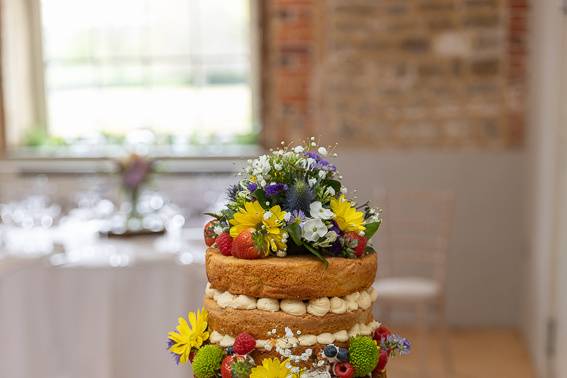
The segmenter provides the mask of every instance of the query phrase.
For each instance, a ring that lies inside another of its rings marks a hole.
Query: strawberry
[[[383,325],[381,325],[374,331],[373,338],[378,344],[379,345],[384,341],[385,341],[388,336],[391,335],[391,331],[386,327]]]
[[[254,337],[247,333],[243,332],[236,337],[234,342],[233,347],[234,352],[240,355],[244,355],[254,350],[256,346],[256,341]]]
[[[346,233],[344,237],[347,242],[348,245],[351,246],[354,251],[355,255],[358,257],[362,256],[366,247],[368,240],[368,239],[363,236],[361,236],[356,232],[353,231]]]
[[[257,247],[257,243],[255,242],[253,233],[249,230],[244,230],[233,240],[232,245],[232,255],[235,257],[245,259],[256,259],[262,257],[262,251]]]
[[[218,220],[215,219],[210,221],[204,226],[204,238],[206,246],[210,246],[214,243],[217,236],[214,231],[214,227],[218,224]]]
[[[232,246],[233,239],[232,238],[228,232],[223,232],[222,234],[218,235],[215,241],[215,243],[217,247],[223,255],[227,256],[231,256]]]
[[[373,376],[378,376],[384,371],[386,366],[388,362],[389,356],[388,351],[385,350],[381,350],[379,357],[379,359],[376,367],[373,372]]]
[[[232,365],[234,361],[235,357],[234,355],[227,355],[223,360],[221,366],[221,374],[222,378],[232,378]]]
[[[336,377],[341,378],[350,378],[354,376],[354,369],[352,365],[348,362],[339,362],[341,363],[336,363],[333,368],[333,371]]]

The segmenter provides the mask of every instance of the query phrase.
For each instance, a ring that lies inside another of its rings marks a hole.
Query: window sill
[[[0,173],[11,173],[27,175],[36,174],[107,174],[116,172],[115,161],[125,155],[124,148],[108,149],[103,154],[99,151],[89,152],[64,149],[41,150],[20,148],[9,152],[6,158],[0,161]],[[236,172],[245,164],[246,160],[255,157],[262,152],[262,147],[255,145],[218,145],[216,146],[191,146],[176,150],[170,147],[154,148],[146,154],[158,161],[158,174],[228,174]]]

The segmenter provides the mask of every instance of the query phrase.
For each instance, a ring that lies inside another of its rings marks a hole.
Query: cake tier
[[[224,256],[214,248],[209,248],[206,253],[206,269],[209,282],[216,289],[234,294],[242,294],[257,298],[292,299],[299,299],[303,300],[324,297],[341,297],[357,291],[361,291],[370,287],[374,281],[377,267],[377,258],[375,253],[360,258],[350,259],[339,257],[328,257],[329,266],[325,269],[320,260],[311,256],[288,256],[284,258],[272,257],[254,260],[237,259],[231,256]]]
[[[276,329],[276,336],[284,336],[284,326],[294,331],[300,330],[303,335],[318,335],[326,333],[335,333],[343,330],[348,331],[358,324],[367,324],[373,321],[371,308],[367,309],[360,309],[342,314],[329,313],[321,317],[308,314],[298,316],[280,312],[270,312],[259,310],[240,310],[229,308],[221,308],[214,300],[206,298],[204,302],[205,308],[208,312],[208,322],[211,329],[223,335],[237,336],[240,332],[246,332],[258,339],[267,339],[272,330]]]

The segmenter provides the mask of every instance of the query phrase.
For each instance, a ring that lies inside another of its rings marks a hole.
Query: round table
[[[0,377],[19,378],[119,378],[191,377],[190,367],[176,365],[166,349],[167,333],[177,325],[177,318],[201,307],[206,280],[202,256],[204,246],[197,245],[181,259],[178,255],[152,252],[152,242],[106,241],[118,249],[127,247],[129,257],[127,266],[102,264],[98,260],[76,261],[58,264],[56,256],[20,259],[14,257],[0,258]]]

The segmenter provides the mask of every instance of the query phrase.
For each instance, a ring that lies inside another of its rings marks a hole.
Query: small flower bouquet
[[[215,244],[223,254],[242,258],[253,259],[272,255],[283,257],[289,254],[311,253],[326,263],[325,256],[336,256],[354,258],[375,252],[367,242],[377,231],[381,223],[381,212],[366,203],[358,206],[346,197],[347,190],[341,183],[335,166],[328,160],[330,148],[319,146],[312,137],[308,142],[294,147],[284,146],[256,159],[249,160],[244,172],[239,173],[241,180],[227,191],[228,203],[218,214],[209,214],[216,218],[205,225],[205,241],[208,246]]]
[[[131,206],[130,216],[136,215],[136,210],[140,193],[143,186],[148,181],[150,176],[153,171],[154,165],[154,161],[137,154],[130,154],[128,157],[118,162],[118,170],[121,177],[121,187],[129,198]]]

